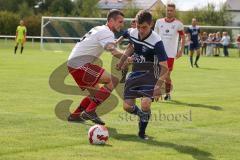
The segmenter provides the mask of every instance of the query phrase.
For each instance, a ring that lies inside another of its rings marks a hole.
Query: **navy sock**
[[[21,54],[22,54],[24,47],[21,47]]]
[[[195,63],[196,65],[200,57],[200,55],[197,55],[195,61]]]
[[[192,67],[193,65],[193,58],[194,57],[190,56],[190,61]]]
[[[132,106],[132,111],[128,113],[132,114],[137,115],[140,117],[142,114],[142,112],[137,105],[133,105],[135,106]]]
[[[146,128],[148,124],[151,114],[151,111],[145,112],[142,111],[142,116],[140,117],[139,126],[139,134],[144,135],[145,133]]]
[[[15,47],[14,51],[15,55],[18,48],[18,46],[15,46]]]

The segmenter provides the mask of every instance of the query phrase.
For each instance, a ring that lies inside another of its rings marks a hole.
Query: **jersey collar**
[[[138,39],[142,41],[146,40],[152,33],[152,29],[149,34],[143,39],[141,40],[139,33],[138,35]]]
[[[170,23],[176,20],[174,19],[176,18],[171,19],[167,19],[167,17],[164,18],[165,22]]]

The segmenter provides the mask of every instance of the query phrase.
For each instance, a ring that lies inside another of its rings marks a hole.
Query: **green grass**
[[[43,51],[39,51],[39,44],[32,44],[29,42],[25,48],[23,55],[13,55],[13,43],[0,41],[0,93],[1,97],[0,104],[0,160],[14,160],[18,159],[31,160],[43,160],[47,159],[70,160],[79,159],[96,160],[107,159],[114,160],[137,159],[144,160],[148,159],[175,160],[235,160],[240,159],[240,89],[239,85],[240,79],[240,58],[237,57],[237,51],[231,50],[230,58],[220,57],[201,57],[199,69],[189,67],[188,57],[184,57],[176,61],[174,71],[172,76],[174,81],[173,102],[167,102],[153,103],[152,107],[152,111],[156,116],[159,112],[170,115],[183,114],[188,115],[191,110],[191,121],[182,118],[180,121],[158,119],[150,122],[147,132],[152,138],[150,141],[142,141],[136,137],[137,129],[137,124],[136,120],[122,119],[125,115],[122,106],[122,99],[118,99],[119,103],[117,107],[111,112],[101,117],[107,124],[110,134],[110,138],[107,145],[103,146],[94,146],[89,144],[87,136],[87,132],[90,126],[88,125],[69,123],[56,117],[55,112],[56,103],[66,99],[70,99],[74,101],[71,107],[72,111],[79,102],[81,97],[77,95],[62,94],[51,89],[48,82],[51,74],[57,67],[66,61],[70,51],[70,46],[65,52]],[[111,55],[106,54],[102,57],[104,60],[104,66],[110,70]],[[67,84],[74,84],[69,76],[66,81]],[[108,101],[105,106],[111,105]]]

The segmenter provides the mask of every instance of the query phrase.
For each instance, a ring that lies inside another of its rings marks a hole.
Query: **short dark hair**
[[[121,11],[116,9],[113,9],[109,11],[107,15],[107,20],[108,22],[111,18],[116,19],[117,16],[119,15],[124,17],[124,15]]]
[[[176,7],[177,6],[173,3],[169,3],[168,2],[167,7],[171,7],[175,9]]]
[[[138,12],[135,19],[137,20],[135,21],[139,24],[143,24],[144,22],[148,22],[146,23],[151,24],[152,22],[152,14],[147,10],[142,10]]]

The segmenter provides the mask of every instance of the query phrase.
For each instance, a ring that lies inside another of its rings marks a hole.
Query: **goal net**
[[[106,18],[94,18],[72,17],[42,17],[41,28],[41,49],[55,51],[53,52],[67,51],[71,50],[74,44],[86,33],[92,28],[99,25],[103,25],[106,24]],[[129,18],[125,18],[125,27],[130,26],[130,23],[131,19]],[[122,33],[119,33],[115,36],[117,37]]]

